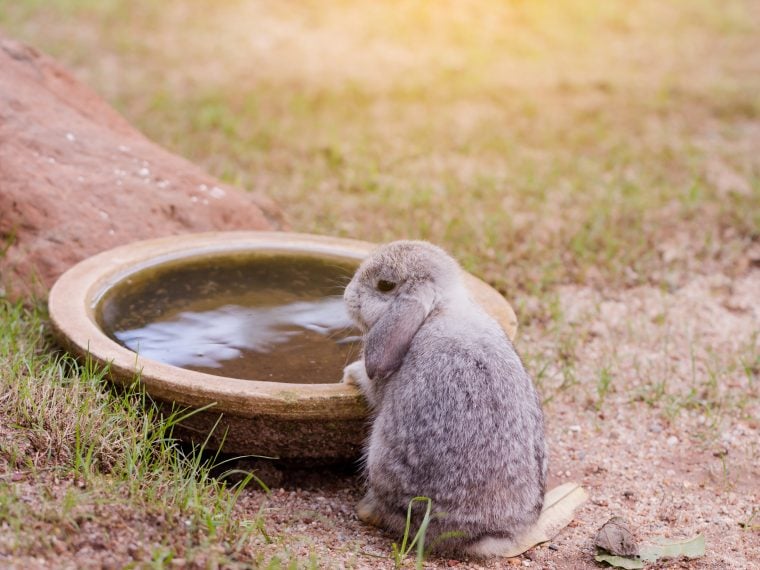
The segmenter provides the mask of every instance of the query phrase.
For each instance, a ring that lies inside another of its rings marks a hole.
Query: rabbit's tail
[[[488,536],[484,537],[469,545],[466,550],[469,555],[480,558],[497,557],[516,557],[536,545],[550,540],[572,521],[576,509],[587,500],[588,495],[584,489],[575,483],[566,483],[549,491],[545,497],[544,506],[538,521],[521,535],[515,538],[507,538]]]

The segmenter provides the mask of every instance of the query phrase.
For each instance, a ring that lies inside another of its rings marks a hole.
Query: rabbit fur
[[[435,515],[426,534],[426,544],[439,554],[490,557],[507,551],[525,530],[536,522],[543,507],[547,465],[543,417],[539,397],[511,342],[499,324],[468,296],[458,263],[443,250],[425,241],[396,241],[380,247],[362,263],[343,294],[349,314],[363,333],[363,359],[346,367],[346,380],[357,384],[372,409],[372,430],[365,449],[364,468],[368,490],[357,509],[360,519],[399,535],[404,531],[408,504],[416,496],[430,497]],[[425,505],[417,502],[413,510],[414,530],[421,522]]]

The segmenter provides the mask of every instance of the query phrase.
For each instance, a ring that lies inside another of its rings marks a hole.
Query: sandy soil
[[[551,484],[578,480],[589,491],[591,499],[579,510],[576,520],[550,543],[536,548],[518,559],[481,564],[437,559],[428,560],[427,568],[497,568],[518,566],[563,569],[599,567],[593,560],[593,539],[599,527],[614,514],[626,517],[640,538],[664,536],[675,540],[705,534],[707,555],[699,560],[662,562],[661,567],[749,569],[760,566],[760,535],[757,528],[760,503],[760,411],[756,370],[746,371],[735,366],[734,355],[757,354],[760,319],[760,269],[734,280],[721,275],[698,277],[671,293],[645,287],[622,292],[601,293],[591,289],[572,287],[561,290],[560,301],[565,318],[560,330],[577,338],[574,354],[576,385],[561,389],[551,384],[559,379],[559,360],[547,364],[543,392],[555,395],[545,407],[551,452]],[[241,516],[254,517],[263,505],[266,531],[275,541],[260,548],[281,554],[284,543],[292,554],[306,558],[312,552],[323,565],[339,568],[391,568],[391,538],[358,522],[352,509],[361,495],[361,480],[348,472],[289,473],[267,499],[262,492],[246,492],[239,505]],[[547,324],[534,323],[524,328],[519,344],[524,353],[558,354],[556,335],[547,333]],[[596,381],[602,367],[613,376],[604,403],[597,404]],[[749,523],[754,530],[741,527]]]
[[[572,523],[549,543],[537,547],[517,559],[484,562],[428,559],[428,568],[496,568],[525,567],[555,569],[595,568],[593,539],[600,526],[614,515],[624,516],[641,540],[661,536],[676,540],[704,534],[707,554],[701,559],[664,562],[652,567],[716,569],[748,569],[760,567],[760,390],[757,356],[760,350],[760,271],[755,265],[734,279],[720,273],[691,277],[670,292],[645,286],[617,292],[580,287],[561,288],[553,315],[544,315],[527,299],[516,299],[524,323],[518,345],[544,396],[550,452],[550,484],[579,481],[591,495]],[[271,495],[253,487],[243,492],[233,514],[240,520],[262,521],[265,534],[254,529],[250,543],[232,550],[235,568],[268,567],[273,558],[297,560],[298,567],[310,567],[310,557],[319,568],[392,568],[391,543],[398,540],[358,521],[353,510],[362,493],[362,479],[351,469],[277,471],[269,467],[258,472],[272,487]],[[30,474],[23,469],[8,469],[0,477],[15,484],[20,500],[42,514],[35,523],[48,538],[37,555],[0,559],[2,568],[217,568],[212,550],[199,552],[193,537],[175,530],[181,524],[147,504],[142,511],[124,504],[100,503],[92,510],[55,511],[53,505],[66,505],[65,495],[93,492],[82,481],[60,479],[55,471]],[[186,555],[164,564],[150,561],[163,546]],[[0,554],[12,542],[14,530],[0,526]],[[0,442],[14,438],[13,430],[0,425]],[[212,547],[224,555],[224,542]]]

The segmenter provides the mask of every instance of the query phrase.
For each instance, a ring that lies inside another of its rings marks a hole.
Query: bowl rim
[[[246,417],[266,416],[287,419],[305,419],[352,420],[367,417],[366,406],[357,388],[342,382],[311,384],[272,382],[225,377],[181,368],[143,357],[108,337],[99,327],[95,316],[98,303],[113,286],[134,273],[169,262],[199,259],[219,254],[256,252],[283,253],[304,253],[308,255],[323,255],[361,262],[378,244],[344,238],[300,233],[260,231],[232,231],[185,234],[133,242],[97,254],[79,262],[60,276],[49,293],[48,308],[54,334],[73,353],[109,367],[109,378],[118,384],[129,385],[138,377],[151,397],[192,407],[212,406],[211,411]],[[508,302],[496,291],[479,279],[465,272],[465,281],[475,299],[490,306],[486,307],[512,339],[515,335],[517,325],[515,314]]]

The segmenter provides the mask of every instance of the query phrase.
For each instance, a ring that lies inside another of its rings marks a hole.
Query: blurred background
[[[692,272],[741,272],[748,266],[747,251],[760,234],[760,4],[755,0],[642,0],[634,3],[615,0],[332,1],[198,0],[0,0],[0,26],[5,32],[59,58],[151,138],[229,182],[267,194],[282,205],[292,229],[379,241],[403,237],[430,239],[450,249],[467,267],[507,294],[541,295],[561,283],[623,286],[650,283],[673,289]]]

